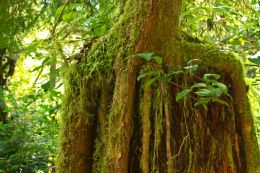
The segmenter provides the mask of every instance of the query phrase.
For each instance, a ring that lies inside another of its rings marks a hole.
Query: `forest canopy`
[[[64,128],[70,129],[72,125],[65,124],[69,121],[76,126],[85,127],[80,120],[71,118],[66,121],[66,115],[76,117],[82,114],[92,117],[85,121],[95,120],[97,129],[93,132],[97,137],[93,143],[93,164],[92,171],[112,170],[117,169],[104,167],[107,158],[100,158],[100,153],[105,152],[102,148],[104,141],[102,134],[104,119],[100,118],[93,118],[95,114],[109,116],[107,121],[124,123],[125,119],[114,117],[122,112],[133,114],[134,127],[131,135],[142,136],[143,141],[137,141],[130,139],[130,149],[134,154],[128,157],[138,158],[138,163],[129,161],[128,171],[158,171],[165,170],[164,166],[155,166],[158,158],[151,156],[147,156],[158,143],[149,144],[150,149],[145,149],[143,144],[155,139],[160,134],[165,141],[165,146],[157,150],[168,154],[172,146],[178,146],[172,157],[176,166],[184,160],[178,158],[182,153],[182,145],[190,153],[196,151],[188,145],[196,145],[191,142],[193,138],[190,130],[194,127],[182,119],[181,125],[174,127],[167,132],[167,123],[161,126],[157,124],[167,122],[167,111],[168,89],[174,97],[170,102],[178,105],[175,111],[184,115],[200,116],[207,112],[219,112],[220,118],[220,124],[231,119],[225,117],[225,112],[231,115],[236,114],[236,101],[230,91],[236,86],[240,86],[239,80],[235,83],[230,82],[230,76],[235,76],[231,70],[235,69],[245,82],[247,93],[250,103],[258,145],[260,148],[260,1],[254,0],[222,0],[218,1],[208,0],[183,0],[180,6],[177,19],[176,26],[166,28],[164,33],[157,31],[157,25],[147,24],[148,29],[138,30],[138,26],[145,28],[145,21],[153,20],[142,18],[142,15],[149,15],[149,5],[138,6],[130,11],[129,7],[138,2],[134,0],[39,0],[30,1],[13,0],[9,1],[0,1],[0,139],[0,172],[6,173],[25,172],[49,172],[62,171],[62,167],[66,168],[67,159],[62,156],[75,151],[67,151],[63,148],[68,142],[63,139],[67,134]],[[129,77],[122,78],[118,84],[120,74],[124,75],[126,70],[131,71],[131,63],[140,63],[140,72],[132,79],[138,90],[133,90],[138,98],[133,113],[128,106],[121,110],[112,108],[117,104],[123,106],[124,99],[119,99],[122,90],[131,91],[131,87],[122,88],[117,92],[115,88],[124,83],[131,84]],[[182,139],[167,143],[167,135],[169,131],[175,135],[175,129],[187,127],[188,135],[181,134]],[[171,50],[167,45],[185,42],[173,48],[185,53],[181,54],[174,52],[168,56],[183,57],[175,62],[167,61],[165,50]],[[152,39],[158,37],[157,32],[163,37],[168,33],[174,32],[175,41],[169,39],[166,46],[162,48],[160,40]],[[147,131],[153,137],[147,138],[138,130],[134,130],[137,126],[142,126],[143,131]],[[221,63],[224,69],[228,69],[229,74],[213,69]],[[163,6],[161,14],[174,15]],[[153,27],[153,35],[141,35]],[[230,57],[235,59],[236,66],[229,66]],[[167,168],[169,173],[169,160],[168,155],[161,160],[167,160]],[[237,159],[230,159],[241,164],[247,161]],[[145,165],[139,169],[135,167],[139,162]],[[208,63],[212,64],[205,69],[199,67]],[[220,55],[228,55],[222,59],[213,58]],[[216,151],[214,141],[210,149]],[[207,54],[211,54],[209,59],[203,59]],[[107,108],[102,105],[110,100]],[[107,129],[115,130],[106,123]],[[196,171],[195,167],[190,166],[190,170]],[[136,118],[136,115],[143,115],[143,118]],[[189,57],[189,53],[194,53],[194,57]],[[143,121],[150,122],[146,127]],[[184,154],[185,158],[194,156]],[[111,85],[112,89],[103,90]],[[145,45],[150,49],[145,49],[141,45]],[[110,152],[118,150],[112,147]],[[71,108],[73,104],[80,107]],[[199,44],[204,48],[195,47]],[[167,17],[162,16],[162,22]],[[166,119],[160,119],[160,114]],[[137,146],[142,149],[131,148]],[[242,171],[247,168],[240,167]],[[142,42],[142,38],[148,39]],[[162,102],[156,101],[162,98]],[[154,130],[154,134],[148,130]],[[84,107],[89,108],[89,112]],[[101,111],[111,111],[105,113]],[[116,143],[116,133],[114,137]]]

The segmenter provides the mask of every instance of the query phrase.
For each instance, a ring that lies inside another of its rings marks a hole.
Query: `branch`
[[[260,65],[258,64],[244,64],[247,66],[256,67],[260,67]]]
[[[57,19],[54,24],[53,29],[51,35],[54,36],[58,23],[65,10],[66,6],[69,4],[70,0],[68,0],[64,5],[64,6]]]

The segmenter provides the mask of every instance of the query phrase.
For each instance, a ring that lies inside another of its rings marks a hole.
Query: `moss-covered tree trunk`
[[[205,173],[209,172],[250,173],[259,172],[259,155],[250,107],[248,100],[242,65],[234,55],[222,52],[210,45],[189,42],[186,38],[180,35],[178,31],[178,17],[181,6],[181,0],[128,0],[125,5],[124,12],[115,26],[108,34],[97,41],[85,57],[65,69],[64,81],[65,85],[65,96],[63,104],[63,120],[60,149],[57,159],[57,168],[60,173],[73,172],[77,173],[90,172],[118,173],[137,172],[184,172]],[[204,73],[217,73],[222,76],[221,81],[229,87],[229,93],[234,99],[224,98],[229,106],[209,102],[206,109],[199,106],[194,106],[195,100],[190,96],[179,102],[175,101],[176,94],[183,88],[188,87],[197,82]],[[147,86],[149,79],[145,78],[138,83],[137,76],[145,70],[160,70],[160,75],[164,75],[170,72],[179,70],[191,60],[199,65],[199,70],[194,74],[185,74],[172,78],[170,82],[159,80]],[[163,64],[159,65],[152,61],[147,62],[139,58],[127,58],[127,56],[143,52],[150,52],[163,57]]]

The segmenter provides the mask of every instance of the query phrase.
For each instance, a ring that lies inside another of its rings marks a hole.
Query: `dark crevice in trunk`
[[[161,173],[162,171],[162,173],[167,172],[167,158],[166,145],[166,141],[165,130],[161,136],[161,142],[159,146],[159,150],[157,151],[159,151],[158,155],[157,162],[159,168],[159,172]]]
[[[129,158],[129,167],[128,172],[131,173],[142,173],[140,165],[141,167],[140,161],[141,151],[142,141],[141,143],[142,135],[142,131],[141,126],[142,128],[141,118],[139,110],[140,103],[140,99],[139,99],[142,95],[143,94],[141,90],[140,84],[138,81],[136,84],[136,91],[140,91],[138,92],[140,93],[136,92],[135,101],[135,105],[133,117],[133,129],[130,143]]]
[[[93,136],[91,138],[90,136],[90,141],[87,141],[90,143],[88,148],[88,152],[87,155],[88,155],[86,163],[88,165],[87,168],[88,171],[86,172],[92,173],[92,168],[94,161],[93,157],[94,151],[94,143],[96,142],[94,142],[97,136],[97,117],[95,117],[93,121],[93,125],[89,127],[91,128],[88,129],[96,129],[92,131]]]
[[[236,126],[236,130],[238,133],[237,137],[238,147],[240,152],[238,157],[241,165],[241,169],[240,172],[242,173],[246,172],[247,168],[246,166],[246,162],[245,158],[246,158],[244,147],[243,140],[242,140],[241,123],[239,116],[236,115],[239,115],[239,110],[238,110],[236,105],[233,104],[235,103],[232,103],[234,107],[234,112],[236,116],[235,117]]]

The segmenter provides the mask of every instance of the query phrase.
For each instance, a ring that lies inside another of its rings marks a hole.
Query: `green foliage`
[[[244,51],[248,53],[257,51],[257,48],[254,46],[258,43],[256,36],[259,31],[259,9],[256,3],[250,2],[252,3],[246,4],[249,2],[242,1],[232,2],[224,0],[218,1],[196,1],[189,3],[185,4],[181,17],[183,29],[195,35],[199,38],[203,39],[210,42],[213,42],[225,48],[231,48],[231,49],[241,53]]]
[[[15,53],[13,52],[19,48],[16,46],[20,46],[24,35],[35,24],[42,11],[44,10],[45,6],[42,1],[26,1],[15,0],[11,1],[1,1],[0,4],[0,19],[1,23],[0,30],[0,48],[5,48],[9,50],[9,52]],[[35,8],[42,4],[41,8]]]
[[[246,71],[247,81],[250,86],[249,88],[254,88],[258,91],[254,95],[250,95],[251,103],[254,106],[256,102],[251,100],[259,99],[260,72],[259,63],[259,52],[260,48],[259,39],[260,27],[259,23],[260,15],[259,1],[255,0],[247,1],[240,0],[236,1],[221,0],[217,1],[210,0],[204,1],[197,1],[185,0],[184,3],[181,15],[181,24],[182,30],[197,38],[201,41],[213,43],[214,44],[224,51],[232,51],[238,53],[240,58],[242,59],[246,67]],[[255,112],[253,113],[258,117],[259,113]]]
[[[127,57],[127,58],[131,58],[138,57],[143,59],[147,61],[149,61],[154,60],[157,64],[162,65],[163,61],[162,57],[155,55],[153,54],[155,53],[149,52],[145,53],[135,54]]]
[[[258,145],[260,146],[260,101],[259,97],[257,97],[260,93],[259,94],[260,89],[259,86],[255,85],[254,85],[249,88],[249,95],[250,101],[252,105],[252,110],[254,115],[255,121],[256,132],[258,141]]]
[[[258,57],[254,57],[250,58],[252,57],[248,58],[249,61],[255,64],[260,65],[260,56],[256,56]]]
[[[168,76],[163,75],[163,71],[161,68],[158,70],[149,70],[139,75],[138,74],[137,80],[139,81],[145,77],[149,77],[149,78],[146,82],[145,87],[149,87],[151,85],[156,81],[161,80],[168,80],[171,78]],[[148,62],[152,63],[153,60],[156,64],[157,64],[161,66],[163,62],[163,58],[159,56],[155,55],[151,52],[145,52],[147,53],[143,53],[131,55],[126,58],[126,59],[133,58],[141,58]],[[173,75],[173,74],[174,73],[170,74]]]
[[[219,98],[222,96],[227,96],[231,98],[231,97],[228,93],[228,89],[226,85],[217,81],[220,79],[220,75],[216,74],[204,74],[203,78],[201,79],[202,81],[202,83],[197,83],[193,84],[190,88],[182,90],[181,92],[177,93],[176,100],[177,101],[181,100],[182,99],[189,94],[193,92],[195,95],[197,99],[196,104],[195,102],[194,106],[197,106],[202,105],[206,110],[207,108],[207,104],[211,102],[213,103],[213,102],[221,104],[226,106],[229,107],[228,103],[222,99]]]
[[[177,102],[182,99],[192,91],[192,89],[188,88],[189,89],[185,89],[178,93],[177,92],[176,99]]]
[[[40,91],[37,92],[28,93],[28,95],[20,96],[20,98],[16,98],[13,94],[9,93],[4,94],[9,105],[9,109],[8,111],[12,120],[7,124],[0,124],[0,139],[1,137],[0,146],[0,172],[35,172],[39,170],[47,172],[49,170],[54,169],[54,159],[57,147],[58,131],[57,112],[59,108],[59,104],[53,104],[60,99],[60,94],[55,91],[49,92],[48,95]],[[50,97],[55,101],[53,102],[47,101]]]
[[[195,93],[197,100],[194,106],[197,106],[202,105],[206,110],[207,108],[208,103],[213,102],[221,104],[226,106],[229,107],[228,103],[219,97],[225,96],[229,96],[227,97],[232,98],[228,93],[228,89],[226,85],[222,83],[218,82],[221,76],[217,74],[203,74],[205,75],[201,78],[202,83],[197,83],[193,84],[190,88],[187,88],[176,94],[176,100],[177,102],[184,98],[186,96],[191,93]],[[138,74],[137,80],[139,81],[145,77],[149,77],[145,84],[146,88],[147,87],[151,85],[156,81],[166,81],[172,84],[171,80],[174,75],[177,75],[181,73],[184,73],[184,71],[174,71],[167,74],[165,74],[163,69],[160,66],[159,70],[149,70],[139,75]],[[162,62],[163,58],[155,55],[152,53],[139,53],[141,54],[137,54],[129,56],[128,58],[133,58],[138,57],[143,59],[148,62],[149,62],[154,59],[157,64],[162,65]],[[185,70],[189,73],[193,73],[198,70],[198,65],[194,64],[190,64],[190,66],[183,67],[183,70]],[[151,64],[149,64],[151,69],[153,69],[152,68]],[[177,84],[173,83],[177,86],[179,86]]]

